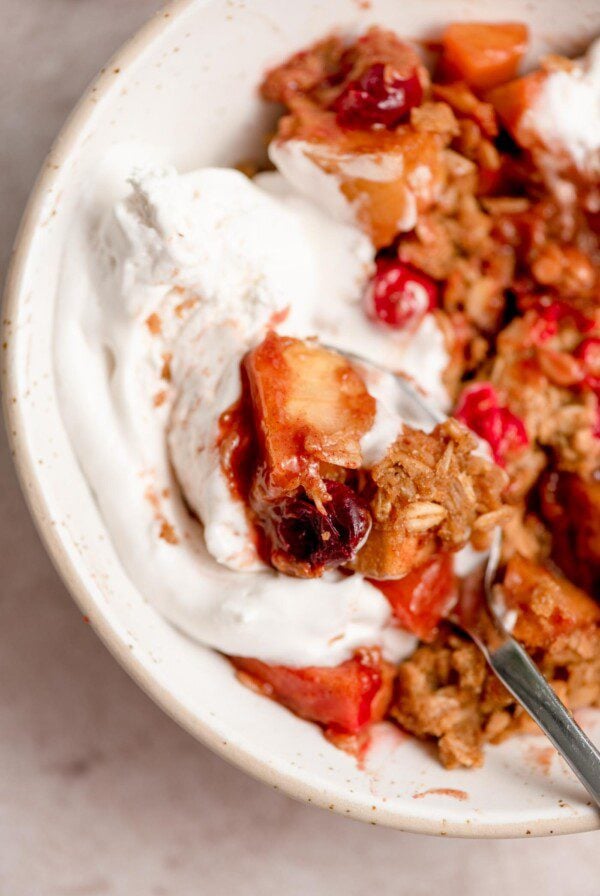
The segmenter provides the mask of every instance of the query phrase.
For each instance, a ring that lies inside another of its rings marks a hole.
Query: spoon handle
[[[492,669],[508,689],[544,732],[565,760],[596,803],[600,806],[600,753],[575,721],[523,648],[513,639],[507,636],[500,646],[492,650],[480,644]]]

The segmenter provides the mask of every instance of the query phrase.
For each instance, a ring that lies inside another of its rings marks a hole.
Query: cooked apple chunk
[[[361,378],[344,357],[313,342],[280,336],[271,331],[262,343],[247,355],[243,365],[249,384],[256,429],[269,488],[289,492],[302,486],[313,499],[319,498],[320,463],[347,469],[358,469],[362,463],[360,439],[372,427],[375,414],[375,403]]]
[[[593,595],[600,597],[600,482],[591,477],[587,478],[577,474],[553,471],[545,474],[541,480],[540,489],[542,516],[550,531],[552,538],[552,558],[561,570],[576,584]]]
[[[541,565],[515,554],[508,563],[502,589],[505,604],[508,608],[516,611],[517,615],[513,631],[515,636],[530,649],[541,648],[546,649],[557,642],[560,636],[572,634],[575,630],[597,625],[600,620],[600,607],[590,596],[566,579]]]
[[[369,537],[356,559],[353,565],[356,570],[376,580],[395,580],[400,579],[433,556],[437,549],[437,540],[433,534],[414,535],[408,534],[400,514],[393,514],[384,523],[374,520]]]

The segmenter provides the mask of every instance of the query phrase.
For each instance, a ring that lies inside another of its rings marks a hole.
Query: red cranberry
[[[500,405],[497,393],[490,383],[479,383],[464,389],[455,412],[455,417],[465,424],[471,430],[489,443],[495,460],[499,465],[504,466],[509,455],[526,446],[529,441],[523,422],[506,407]]]
[[[600,392],[600,337],[588,337],[581,342],[574,353],[576,358],[580,360],[584,369],[584,377],[583,384],[596,392]]]
[[[336,99],[330,108],[337,113],[337,122],[341,127],[363,129],[379,125],[391,129],[407,118],[411,108],[421,103],[423,96],[423,90],[417,73],[414,69],[406,78],[401,76],[390,66],[379,62],[368,67],[359,78],[350,82]]]
[[[376,272],[366,295],[368,315],[394,329],[416,328],[427,312],[438,306],[438,288],[435,282],[425,274],[393,258],[381,257],[376,261]]]
[[[495,387],[490,383],[482,382],[467,387],[463,390],[454,415],[472,429],[471,422],[482,414],[499,406],[499,400]]]
[[[367,507],[354,491],[342,483],[327,480],[326,484],[331,500],[325,504],[325,513],[320,513],[313,503],[305,497],[286,498],[272,509],[267,526],[272,551],[288,557],[292,562],[305,563],[314,571],[347,563],[354,555],[368,534],[371,522]]]

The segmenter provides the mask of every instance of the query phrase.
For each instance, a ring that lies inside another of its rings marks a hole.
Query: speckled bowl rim
[[[211,727],[193,714],[148,671],[100,611],[83,577],[79,574],[64,545],[58,528],[51,525],[50,510],[44,497],[40,481],[40,473],[27,446],[25,412],[19,403],[8,402],[7,396],[18,392],[19,373],[18,360],[24,347],[17,331],[7,338],[0,380],[7,434],[20,484],[36,527],[55,567],[72,596],[98,636],[120,664],[153,701],[189,733],[216,753],[250,775],[300,801],[331,809],[345,817],[416,833],[473,838],[505,838],[525,836],[522,821],[490,823],[443,822],[393,810],[379,809],[375,823],[372,812],[350,799],[340,801],[338,796],[333,809],[331,794],[321,786],[312,786],[257,759],[251,752],[221,738]],[[44,195],[57,181],[60,169],[69,158],[76,145],[79,133],[85,126],[96,102],[113,84],[111,73],[115,68],[125,71],[147,46],[167,29],[173,21],[199,0],[171,0],[129,39],[114,55],[87,89],[68,118],[51,148],[34,185],[18,230],[9,264],[3,299],[3,320],[11,320],[23,298],[21,287],[27,259],[40,221]],[[590,831],[599,827],[590,816],[566,818],[554,817],[531,822],[527,835],[542,836]]]

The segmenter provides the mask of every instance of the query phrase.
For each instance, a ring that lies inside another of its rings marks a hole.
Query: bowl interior
[[[352,33],[379,22],[413,38],[434,37],[449,19],[499,18],[494,0],[426,0],[411,4],[396,0],[336,0],[283,4],[275,0],[256,0],[251,4],[226,0],[182,0],[161,13],[111,61],[79,105],[50,154],[26,214],[8,284],[6,311],[7,369],[4,392],[9,429],[24,487],[41,531],[57,565],[83,611],[121,662],[164,709],[203,741],[250,772],[296,796],[355,817],[417,831],[472,836],[516,836],[596,828],[597,816],[574,778],[541,738],[521,738],[489,750],[484,770],[444,772],[427,748],[383,725],[364,768],[325,741],[319,730],[237,684],[227,661],[175,631],[136,590],[122,568],[73,453],[60,416],[53,379],[52,328],[61,258],[69,251],[68,232],[74,223],[85,228],[80,199],[89,186],[101,183],[103,166],[122,146],[151,145],[153,153],[184,170],[206,164],[229,164],[261,155],[272,114],[259,103],[255,88],[265,67],[335,27]],[[524,4],[518,0],[504,0],[501,18],[527,20],[533,29],[532,57],[548,49],[574,52],[600,30],[600,7],[596,0],[538,0]],[[600,721],[588,712],[586,722],[600,734]]]

